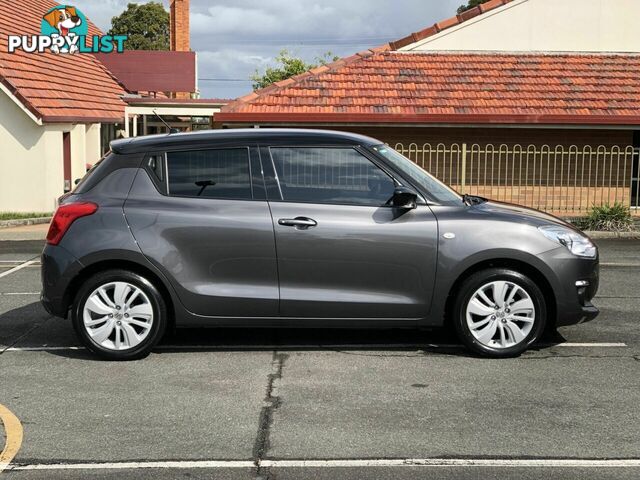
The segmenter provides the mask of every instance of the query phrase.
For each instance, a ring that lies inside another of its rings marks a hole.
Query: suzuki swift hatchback
[[[43,304],[51,314],[71,319],[79,338],[92,351],[108,359],[132,359],[147,355],[168,327],[206,326],[287,327],[431,327],[452,324],[466,347],[486,356],[505,357],[519,354],[540,337],[545,327],[577,323],[594,318],[599,312],[590,302],[598,287],[598,251],[586,236],[558,218],[533,210],[456,193],[391,148],[374,139],[353,134],[307,130],[251,129],[163,135],[113,141],[110,153],[85,176],[73,192],[63,197],[52,222],[42,257]]]

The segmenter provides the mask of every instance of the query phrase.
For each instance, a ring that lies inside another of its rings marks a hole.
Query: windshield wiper
[[[476,205],[487,202],[488,201],[486,198],[478,196],[466,194],[463,194],[462,199],[464,204],[468,205],[469,206]]]

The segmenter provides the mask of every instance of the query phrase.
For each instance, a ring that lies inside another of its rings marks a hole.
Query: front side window
[[[372,206],[384,206],[394,194],[395,183],[392,178],[361,154],[352,148],[286,147],[276,147],[270,149],[284,201],[292,202]]]
[[[167,152],[167,171],[169,196],[177,196],[228,199],[252,199],[248,148],[238,148],[236,149],[222,149],[176,152]]]

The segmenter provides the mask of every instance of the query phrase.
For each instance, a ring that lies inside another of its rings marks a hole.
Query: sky
[[[463,0],[191,0],[191,49],[197,52],[199,87],[202,98],[235,98],[248,93],[253,89],[249,77],[257,70],[262,71],[273,62],[279,51],[285,48],[309,62],[328,51],[335,55],[344,56],[403,37],[453,15]],[[143,1],[121,0],[76,0],[71,2],[104,31],[109,30],[111,18],[122,12],[128,3],[147,3]],[[163,0],[168,11],[169,0]]]

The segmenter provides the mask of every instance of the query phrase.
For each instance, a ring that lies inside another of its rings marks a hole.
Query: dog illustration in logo
[[[82,25],[82,20],[79,16],[75,7],[65,6],[64,7],[52,10],[43,17],[46,22],[58,31],[59,35],[63,37],[74,37],[77,35],[70,30]],[[70,48],[64,47],[60,48],[58,45],[52,45],[51,50],[55,53],[74,53],[78,51],[78,46],[72,44]]]

